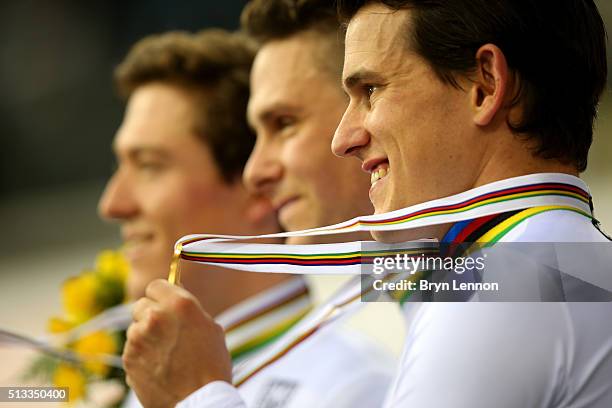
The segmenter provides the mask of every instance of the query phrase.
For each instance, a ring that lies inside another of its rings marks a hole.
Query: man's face
[[[331,71],[323,69],[320,58],[325,58],[325,50],[329,49],[324,42],[331,39],[306,32],[284,39],[265,44],[257,55],[251,75],[251,97],[248,108],[248,120],[257,133],[256,145],[245,169],[244,178],[247,186],[268,196],[276,209],[279,221],[285,230],[292,231],[335,223],[359,215],[371,213],[372,209],[367,199],[368,177],[360,173],[358,163],[337,158],[331,153],[331,142],[334,132],[347,105],[347,100],[341,89],[339,82]]]
[[[179,87],[160,83],[152,83],[138,88],[130,97],[123,122],[114,140],[114,148],[118,161],[118,169],[109,181],[99,204],[100,213],[106,218],[118,220],[122,223],[122,236],[125,243],[125,252],[131,267],[128,291],[132,298],[143,295],[145,286],[153,279],[166,277],[175,241],[183,235],[201,232],[222,233],[239,233],[247,194],[239,181],[229,185],[223,180],[206,144],[194,135],[194,116],[196,107],[193,96]]]
[[[475,135],[470,102],[471,94],[444,84],[422,58],[410,50],[406,33],[411,27],[410,10],[391,11],[381,4],[371,4],[361,9],[350,22],[347,31],[343,82],[350,97],[350,103],[334,138],[333,147],[335,153],[344,156],[354,155],[363,163],[363,169],[371,174],[370,198],[377,213],[386,212],[460,192],[473,187],[483,160],[483,153],[489,140],[478,139]]]

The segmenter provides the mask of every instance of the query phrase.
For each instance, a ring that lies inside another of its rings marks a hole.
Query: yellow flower
[[[91,318],[100,312],[101,308],[97,300],[97,293],[100,287],[100,282],[97,276],[92,272],[85,272],[79,276],[68,279],[64,284],[62,288],[62,297],[64,309],[69,320],[77,323],[81,323]]]
[[[96,261],[96,271],[106,278],[122,282],[126,282],[128,271],[128,263],[121,253],[117,251],[105,250],[98,254]]]
[[[59,317],[51,317],[47,323],[47,331],[54,334],[61,333],[65,332],[73,328],[75,325],[74,323]]]
[[[81,398],[85,395],[86,383],[86,378],[80,370],[74,366],[62,363],[63,364],[59,364],[53,375],[53,384],[57,387],[69,387],[69,401],[73,402]]]
[[[74,351],[86,357],[97,354],[113,354],[117,352],[118,345],[115,336],[103,331],[98,331],[85,336],[76,341],[73,346]],[[102,362],[94,359],[87,360],[84,364],[86,370],[103,378],[110,371],[110,367]]]

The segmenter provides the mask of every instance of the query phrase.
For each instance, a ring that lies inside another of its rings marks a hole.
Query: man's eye
[[[275,123],[275,127],[278,129],[284,129],[291,126],[296,123],[295,122],[295,118],[291,116],[280,116],[276,118]]]
[[[377,88],[376,86],[372,85],[364,85],[364,90],[368,97],[369,98],[370,98]]]
[[[160,163],[156,162],[142,161],[137,164],[137,167],[140,171],[148,173],[152,173],[157,172],[163,169],[163,165]]]

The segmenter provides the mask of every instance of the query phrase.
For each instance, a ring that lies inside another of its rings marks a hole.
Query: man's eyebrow
[[[382,77],[378,74],[372,71],[366,70],[359,70],[346,77],[343,81],[343,87],[347,90],[354,88],[357,85],[361,83],[372,82],[377,82],[381,81]]]
[[[136,159],[146,155],[155,156],[161,159],[166,159],[170,157],[170,156],[166,150],[155,146],[140,145],[142,146],[131,146],[125,149],[125,155],[133,159]],[[117,156],[121,150],[113,143],[113,150]]]
[[[255,118],[259,121],[263,123],[269,122],[272,119],[280,114],[299,113],[300,109],[290,104],[286,103],[273,103],[261,111],[256,114]],[[251,119],[249,116],[249,123],[251,123]]]

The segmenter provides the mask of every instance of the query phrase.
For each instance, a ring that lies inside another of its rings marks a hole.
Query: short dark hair
[[[607,74],[605,26],[593,0],[350,0],[338,0],[338,12],[346,22],[368,3],[380,3],[393,10],[408,9],[412,11],[411,32],[407,33],[408,45],[428,62],[441,80],[457,87],[456,74],[470,74],[476,66],[476,51],[485,43],[493,43],[502,50],[512,71],[519,77],[520,89],[513,103],[522,103],[523,115],[519,123],[507,123],[514,132],[534,138],[538,143],[536,154],[541,157],[558,159],[575,165],[580,172],[586,169],[588,153],[592,141],[593,125],[600,96],[605,87]]]
[[[144,85],[155,82],[163,82],[178,86],[196,96],[197,110],[200,114],[196,119],[196,135],[208,145],[224,179],[228,182],[239,180],[243,169],[254,145],[255,137],[246,120],[246,111],[249,95],[249,74],[256,50],[255,44],[244,35],[217,29],[208,29],[194,34],[176,31],[147,37],[136,43],[123,61],[115,68],[114,81],[122,98],[128,99],[135,90]]]
[[[282,40],[307,31],[311,31],[326,37],[323,60],[324,68],[332,71],[335,75],[340,76],[342,69],[342,63],[344,51],[344,45],[340,35],[341,29],[337,12],[334,2],[330,0],[251,0],[245,7],[241,14],[241,29],[261,44],[276,40]]]

